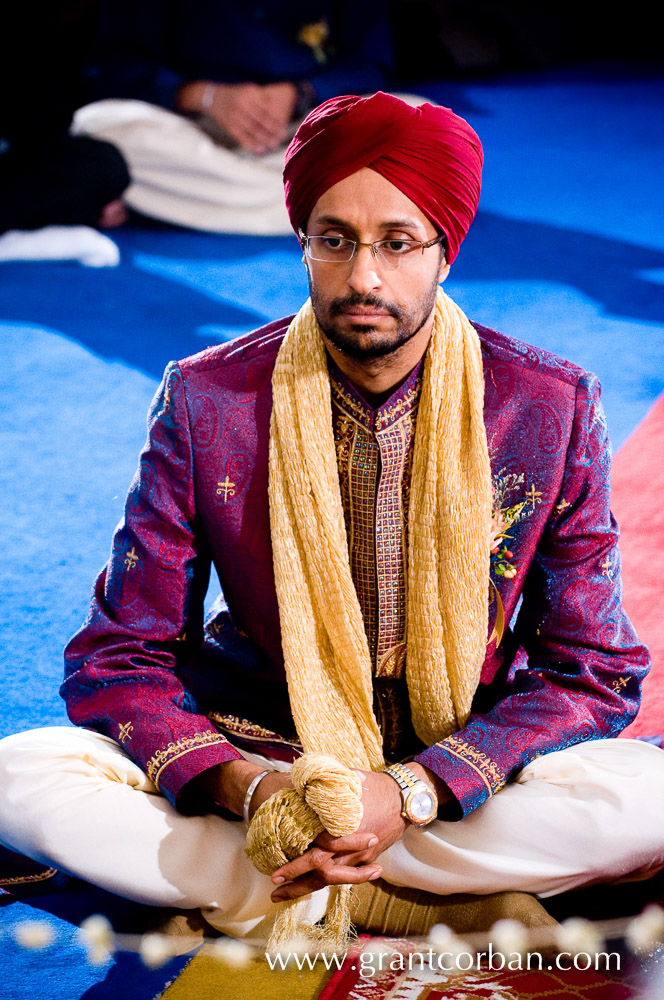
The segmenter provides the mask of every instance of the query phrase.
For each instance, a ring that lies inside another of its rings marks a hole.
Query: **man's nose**
[[[350,288],[360,294],[366,294],[380,287],[382,283],[378,271],[377,262],[370,246],[358,246],[351,262],[351,269],[347,281]]]

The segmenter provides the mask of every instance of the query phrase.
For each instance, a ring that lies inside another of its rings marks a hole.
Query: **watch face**
[[[435,803],[432,795],[427,791],[413,793],[408,804],[408,810],[414,822],[424,822],[430,818],[435,809]]]

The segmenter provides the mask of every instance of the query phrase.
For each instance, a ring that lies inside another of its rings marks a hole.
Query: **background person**
[[[133,184],[125,196],[127,204],[145,215],[201,230],[234,233],[277,234],[289,232],[281,179],[284,149],[297,124],[311,107],[337,94],[370,92],[383,88],[391,61],[391,42],[386,5],[370,0],[327,2],[315,5],[303,0],[294,3],[193,0],[144,0],[138,5],[127,0],[108,0],[103,4],[98,46],[90,73],[91,91],[98,100],[77,111],[76,132],[111,140],[121,148],[130,166]]]

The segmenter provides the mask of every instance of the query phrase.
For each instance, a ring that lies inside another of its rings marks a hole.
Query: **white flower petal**
[[[17,925],[14,930],[14,936],[19,945],[25,949],[36,950],[41,950],[51,945],[56,937],[53,928],[45,921],[29,920]]]
[[[144,965],[150,968],[158,968],[164,965],[172,956],[172,950],[171,945],[167,936],[161,934],[153,933],[144,935],[141,939],[139,950],[139,954]]]

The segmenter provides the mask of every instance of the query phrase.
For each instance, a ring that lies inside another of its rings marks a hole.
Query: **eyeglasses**
[[[443,234],[427,242],[404,239],[388,239],[365,243],[338,236],[306,236],[300,229],[298,234],[302,247],[312,260],[324,262],[350,262],[359,247],[369,247],[375,260],[387,270],[396,270],[403,264],[410,266],[415,264],[425,249],[444,242],[446,238]]]

